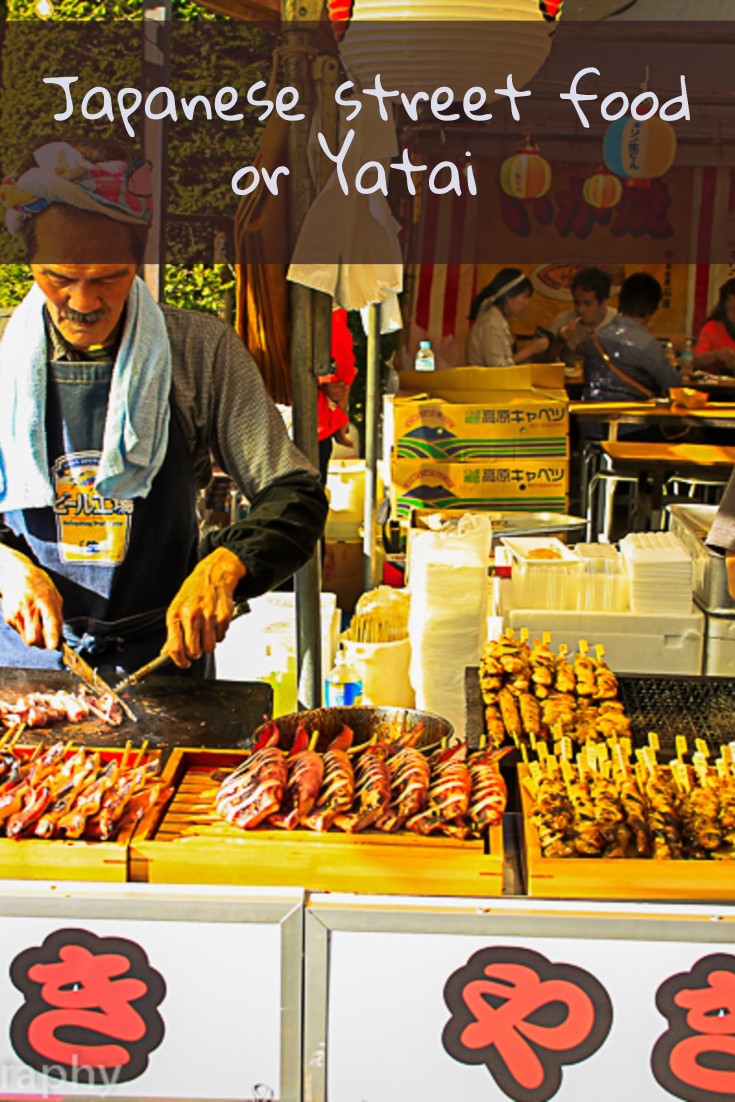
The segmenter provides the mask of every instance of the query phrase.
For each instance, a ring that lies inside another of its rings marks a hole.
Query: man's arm
[[[669,361],[661,343],[652,337],[645,350],[645,370],[661,392],[666,393],[672,387],[680,387],[682,383],[681,375],[678,369]]]
[[[178,665],[185,665],[224,636],[236,600],[259,595],[291,575],[310,558],[326,522],[328,503],[317,472],[288,438],[282,418],[267,394],[257,367],[237,335],[223,323],[187,312],[173,312],[172,347],[175,357],[183,356],[177,376],[175,359],[175,398],[185,417],[187,430],[230,476],[249,502],[248,514],[241,521],[208,535],[200,547],[200,562],[172,601],[168,616],[169,631],[166,645]]]

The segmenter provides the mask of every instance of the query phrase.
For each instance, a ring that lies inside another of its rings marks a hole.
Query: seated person
[[[489,284],[478,293],[471,305],[469,319],[473,323],[468,335],[466,347],[466,364],[472,366],[505,367],[528,362],[530,358],[548,350],[549,340],[546,336],[537,335],[520,349],[516,350],[508,319],[520,316],[525,310],[533,293],[533,286],[530,279],[518,268],[503,268],[494,277]]]
[[[562,360],[570,366],[581,361],[583,346],[588,337],[612,321],[616,314],[614,307],[607,305],[611,287],[611,277],[599,267],[581,268],[574,277],[571,284],[573,308],[562,312],[555,317],[551,325],[554,338],[551,348],[552,358]]]
[[[706,320],[694,348],[693,368],[700,370],[705,370],[714,374],[735,374],[735,279],[729,279],[720,287],[718,302]]]
[[[669,361],[660,342],[650,334],[648,326],[662,299],[661,284],[650,274],[639,272],[631,275],[624,282],[620,291],[617,317],[588,339],[584,346],[584,383],[581,400],[594,402],[615,401],[644,401],[648,398],[668,393],[669,388],[681,385],[680,373]],[[647,430],[639,431],[633,427],[620,425],[619,437],[661,439],[661,433],[649,434]],[[583,424],[584,435],[599,437],[601,425]]]

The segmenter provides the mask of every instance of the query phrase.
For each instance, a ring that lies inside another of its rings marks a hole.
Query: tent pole
[[[310,174],[300,168],[306,165],[309,119],[313,111],[314,95],[310,68],[311,60],[304,47],[310,47],[313,35],[303,23],[309,18],[314,26],[322,5],[309,4],[308,0],[285,0],[283,7],[285,40],[288,51],[285,65],[288,84],[298,89],[301,108],[307,116],[302,123],[290,125],[288,133],[289,164],[300,169],[289,174],[290,238],[294,244],[314,195]],[[293,282],[290,286],[291,320],[291,374],[294,442],[314,465],[318,466],[317,409],[317,381],[314,369],[313,292]],[[309,709],[321,706],[321,558],[318,546],[313,558],[295,575],[295,599],[297,646],[297,664],[304,705]]]
[[[376,539],[377,467],[379,440],[379,411],[381,372],[380,324],[381,308],[379,302],[369,306],[368,323],[366,394],[365,403],[365,485],[363,539],[363,578],[365,591],[378,584]]]

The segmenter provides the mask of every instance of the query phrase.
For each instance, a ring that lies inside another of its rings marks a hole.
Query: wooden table
[[[667,399],[636,402],[600,402],[576,401],[569,404],[570,415],[600,422],[609,425],[608,441],[617,441],[618,425],[623,424],[633,424],[641,427],[648,424],[668,424],[686,426],[700,425],[704,426],[735,429],[735,402],[711,402],[701,409],[692,410],[669,404]]]
[[[727,481],[735,465],[735,447],[707,445],[645,442],[603,441],[601,445],[602,453],[612,461],[615,470],[630,471],[642,475],[651,474],[651,510],[653,527],[660,511],[663,499],[663,487],[666,477],[675,473],[684,478],[689,475],[704,474],[720,477],[723,482]]]

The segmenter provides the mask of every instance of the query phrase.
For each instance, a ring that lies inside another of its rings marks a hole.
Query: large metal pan
[[[320,752],[324,752],[330,743],[341,731],[345,723],[354,733],[354,746],[368,741],[375,735],[379,739],[397,737],[403,732],[410,733],[420,722],[424,725],[418,742],[420,746],[439,744],[442,739],[449,739],[454,733],[454,728],[447,720],[434,714],[412,709],[389,707],[352,706],[348,707],[328,707],[287,714],[279,717],[275,720],[280,732],[279,746],[289,750],[298,725],[303,725],[310,734],[318,730],[320,735],[315,748]],[[260,725],[253,734],[254,743],[263,732],[265,725]]]

